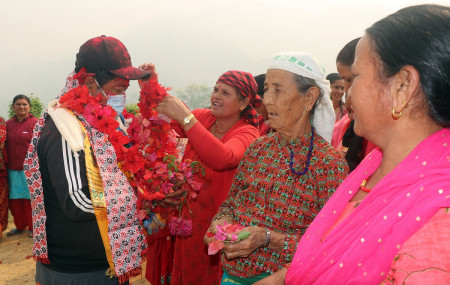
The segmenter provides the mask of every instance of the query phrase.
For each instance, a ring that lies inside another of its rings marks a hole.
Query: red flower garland
[[[156,80],[150,80],[143,85],[139,104],[140,115],[136,116],[125,112],[124,116],[132,121],[128,128],[128,137],[118,129],[119,125],[115,118],[117,114],[112,107],[100,103],[102,98],[99,94],[95,97],[91,96],[86,86],[74,88],[62,96],[59,101],[62,107],[66,108],[84,117],[89,124],[107,135],[109,141],[115,149],[119,166],[128,178],[131,185],[138,190],[138,208],[142,210],[139,215],[141,221],[149,218],[153,202],[165,198],[167,194],[180,190],[186,191],[189,195],[184,195],[182,203],[188,198],[195,198],[202,185],[203,180],[201,176],[204,171],[200,163],[189,161],[180,162],[177,158],[179,154],[176,142],[176,133],[170,128],[170,123],[160,117],[156,109],[157,105],[167,94],[168,88],[164,88]],[[176,234],[176,226],[171,226],[171,233]],[[131,142],[132,147],[128,148],[124,146]],[[187,234],[183,227],[183,235]],[[77,74],[81,79],[83,74]],[[85,73],[84,69],[80,73]]]
[[[144,158],[147,163],[141,172],[136,177],[139,182],[139,190],[138,194],[140,206],[146,213],[144,220],[149,220],[153,206],[149,203],[163,198],[168,194],[180,190],[186,191],[189,195],[185,195],[181,197],[181,205],[185,204],[187,199],[196,197],[197,193],[201,188],[203,181],[201,175],[205,171],[200,163],[188,160],[181,162],[177,159],[179,156],[179,151],[177,148],[177,135],[172,129],[170,123],[164,116],[160,116],[156,110],[157,106],[160,102],[167,94],[168,88],[163,88],[156,80],[150,80],[142,85],[140,100],[138,104],[140,111],[140,116],[134,118],[128,129],[128,133],[131,139],[132,145],[139,145],[139,149],[143,152]],[[192,229],[192,225],[191,221],[185,221],[180,218],[173,218],[173,210],[168,216],[166,210],[162,217],[164,225],[170,220],[169,227],[171,234],[185,236],[190,235]]]

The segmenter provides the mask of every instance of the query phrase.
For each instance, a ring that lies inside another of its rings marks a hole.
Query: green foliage
[[[39,98],[33,95],[33,93],[29,94],[28,96],[30,100],[30,112],[34,117],[39,118],[42,114],[44,109],[44,105],[43,104]],[[10,102],[10,107],[8,113],[9,118],[12,118],[15,114],[15,113],[12,108],[12,99]]]
[[[182,89],[175,90],[175,96],[184,102],[191,110],[201,108],[205,108],[210,106],[210,97],[212,92],[212,88],[211,88],[206,85],[191,84]]]
[[[139,113],[139,108],[136,103],[131,103],[133,104],[128,104],[125,106],[126,112],[134,115],[138,115],[136,114]]]

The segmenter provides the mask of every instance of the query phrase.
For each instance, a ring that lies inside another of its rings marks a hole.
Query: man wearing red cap
[[[33,214],[33,233],[34,237],[33,256],[38,261],[36,267],[36,282],[42,284],[118,284],[128,283],[129,278],[140,273],[141,263],[141,252],[146,246],[137,217],[136,196],[126,177],[118,166],[119,156],[113,139],[126,137],[122,114],[125,104],[125,92],[129,85],[129,81],[148,77],[150,73],[131,66],[130,56],[125,46],[118,40],[112,37],[100,36],[89,40],[81,46],[76,57],[75,71],[69,76],[60,98],[51,102],[47,111],[39,121],[34,132],[30,149],[25,160],[24,167],[31,194]],[[104,122],[111,122],[111,118],[115,118],[120,122],[105,127]]]

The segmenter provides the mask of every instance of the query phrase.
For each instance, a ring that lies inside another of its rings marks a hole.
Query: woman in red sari
[[[6,230],[8,223],[8,194],[9,196],[8,187],[8,176],[6,166],[6,157],[7,159],[5,143],[6,145],[6,126],[4,118],[0,116],[0,239],[4,230]]]
[[[188,141],[183,158],[201,162],[206,171],[205,182],[197,198],[188,202],[189,211],[185,206],[182,210],[182,217],[191,220],[193,225],[192,235],[188,237],[177,237],[175,241],[172,279],[171,284],[219,284],[221,277],[221,269],[218,256],[209,257],[207,251],[207,247],[203,241],[203,236],[210,224],[212,218],[227,195],[230,188],[235,171],[249,144],[259,136],[257,114],[252,105],[256,97],[257,84],[250,73],[239,71],[228,71],[218,78],[211,96],[211,109],[199,109],[191,111],[178,99],[172,96],[168,96],[159,104],[157,111],[168,116],[180,124],[174,128],[181,137],[187,137]],[[154,272],[153,264],[150,259],[146,269]],[[170,248],[169,242],[165,242],[164,248]],[[161,256],[162,260],[168,256]]]

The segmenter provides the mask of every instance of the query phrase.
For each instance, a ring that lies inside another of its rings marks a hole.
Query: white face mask
[[[107,98],[107,105],[111,106],[116,112],[119,116],[123,111],[125,107],[126,103],[126,95],[124,94],[121,94],[117,95],[108,95]]]
[[[118,116],[119,115],[122,114],[126,104],[126,94],[110,95],[106,95],[106,94],[100,86],[96,80],[95,81],[98,87],[102,93],[105,98],[107,98],[107,105],[111,106],[116,112]]]

